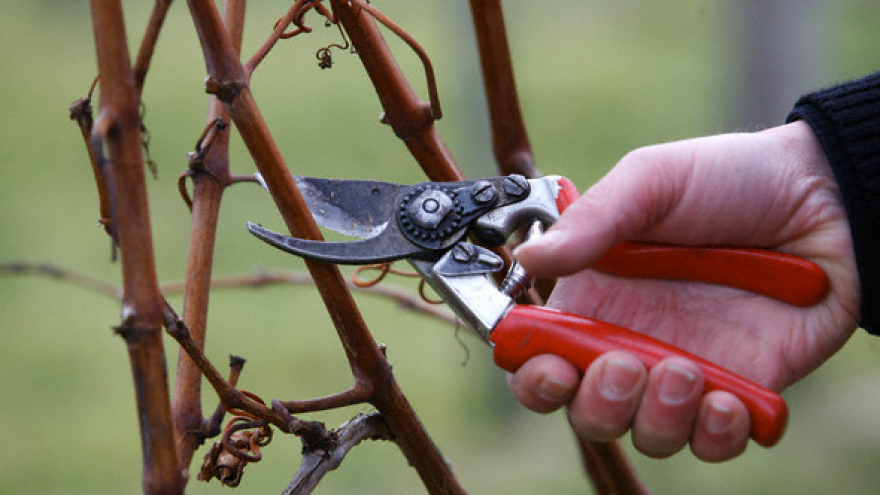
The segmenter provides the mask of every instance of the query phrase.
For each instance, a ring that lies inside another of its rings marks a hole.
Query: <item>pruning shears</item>
[[[713,363],[641,333],[595,319],[537,306],[518,304],[515,299],[530,286],[531,278],[514,259],[502,283],[496,283],[492,275],[506,267],[503,258],[488,248],[502,246],[512,234],[524,228],[527,237],[541,235],[579,195],[571,181],[559,175],[535,179],[514,175],[456,182],[428,182],[410,185],[371,181],[294,177],[318,225],[361,240],[349,242],[328,242],[293,238],[248,222],[249,232],[272,246],[304,258],[332,263],[360,265],[406,259],[461,319],[494,349],[494,360],[503,370],[515,371],[530,358],[543,354],[559,355],[583,371],[599,355],[618,348],[635,354],[650,368],[664,358],[677,355],[696,362],[704,373],[706,391],[723,389],[739,397],[747,406],[752,420],[751,438],[767,448],[779,441],[787,422],[787,406],[780,396]],[[808,260],[771,250],[733,247],[689,247],[627,242],[614,247],[595,268],[618,276],[688,280],[728,285],[802,307],[821,301],[829,285],[823,270]]]

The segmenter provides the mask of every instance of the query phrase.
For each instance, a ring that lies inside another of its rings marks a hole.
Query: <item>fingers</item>
[[[643,363],[629,353],[621,352],[610,352],[595,360],[587,370],[577,393],[571,402],[569,409],[569,420],[577,435],[585,440],[602,442],[612,440],[621,436],[629,430],[645,389],[648,374]]]
[[[677,452],[687,445],[699,409],[703,388],[703,379],[699,368],[688,360],[677,358],[669,358],[657,365],[651,370],[645,395],[633,422],[632,435],[634,445],[638,450],[647,455],[660,458],[667,457]]]
[[[515,374],[509,376],[508,380],[511,391],[522,404],[536,412],[545,413],[551,412],[568,403],[575,392],[580,380],[579,373],[571,364],[559,357],[550,355],[542,355],[527,361]]]
[[[569,403],[568,416],[573,430],[583,440],[602,442],[618,439],[631,430],[633,445],[644,454],[658,459],[675,454],[689,444],[693,453],[703,461],[716,462],[731,459],[744,451],[749,438],[750,422],[748,411],[739,399],[727,392],[715,391],[703,394],[703,376],[698,366],[686,359],[672,357],[662,361],[649,371],[634,355],[620,351],[612,351],[596,359],[586,371],[579,385],[576,369],[556,356],[541,356],[530,361],[510,377],[511,390],[522,403],[534,411],[549,412]]]
[[[698,458],[708,462],[719,462],[736,457],[745,450],[749,439],[750,423],[749,414],[742,402],[734,396],[726,392],[714,391],[704,397],[698,417],[698,421],[691,439],[691,449]]]
[[[671,358],[664,360],[648,372],[637,358],[625,352],[610,352],[595,361],[588,369],[580,388],[569,409],[569,418],[573,428],[583,438],[593,441],[607,441],[621,436],[632,428],[632,442],[639,451],[652,457],[667,457],[681,450],[689,441],[702,398],[703,384],[702,374],[696,365],[685,359]]]

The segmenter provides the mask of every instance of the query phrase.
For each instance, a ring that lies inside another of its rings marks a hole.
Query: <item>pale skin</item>
[[[859,303],[858,279],[849,226],[838,188],[824,154],[809,126],[801,121],[755,133],[721,135],[647,147],[628,154],[606,176],[569,207],[547,234],[517,250],[519,260],[533,275],[562,277],[549,302],[550,306],[640,331],[699,355],[774,391],[781,391],[814,370],[841,347],[856,328]],[[579,370],[560,358],[548,355],[535,357],[509,378],[512,392],[524,405],[538,412],[550,412],[566,405],[573,432],[587,441],[609,441],[630,432],[636,449],[649,456],[663,458],[688,446],[698,458],[713,462],[729,460],[746,450],[751,420],[741,400],[723,390],[704,394],[700,369],[686,358],[668,358],[649,370],[632,354],[619,350],[602,355],[585,370]],[[618,278],[589,269],[611,246],[626,239],[685,245],[737,245],[775,249],[811,260],[824,270],[830,281],[830,292],[817,306],[801,308],[731,288],[698,283]]]

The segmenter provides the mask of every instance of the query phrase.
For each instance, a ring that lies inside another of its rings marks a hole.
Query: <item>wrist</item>
[[[880,168],[880,73],[861,80],[815,92],[801,98],[787,119],[791,122],[801,120],[809,124],[827,157],[840,191],[848,220],[857,264],[860,296],[860,324],[872,333],[880,333],[880,265],[876,262],[880,254],[880,182],[876,179]]]
[[[798,173],[823,181],[828,181],[836,190],[836,182],[829,159],[813,129],[806,121],[796,120],[762,132],[773,139],[780,148],[780,155],[786,163],[790,163],[798,169]]]

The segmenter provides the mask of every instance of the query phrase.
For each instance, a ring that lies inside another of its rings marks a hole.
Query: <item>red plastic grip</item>
[[[637,332],[610,324],[542,307],[521,305],[514,307],[497,326],[490,338],[495,344],[494,352],[495,362],[503,369],[514,372],[529,359],[542,354],[552,354],[562,357],[579,369],[585,370],[594,359],[610,350],[625,350],[638,356],[649,369],[664,358],[676,355],[690,359],[701,367],[705,381],[704,392],[715,390],[725,390],[739,397],[747,407],[751,417],[751,438],[762,446],[769,447],[777,443],[786,428],[788,413],[787,405],[779,395],[695,355]]]
[[[823,299],[829,287],[829,282],[821,268],[806,259],[772,250],[735,247],[690,247],[634,242],[623,242],[611,249],[593,268],[614,275],[628,277],[699,281],[733,287],[770,297],[791,304],[803,307],[814,305]]]
[[[560,187],[556,200],[557,207],[560,214],[572,203],[579,198],[580,195],[576,187],[571,180],[563,176],[559,176],[558,183]]]

